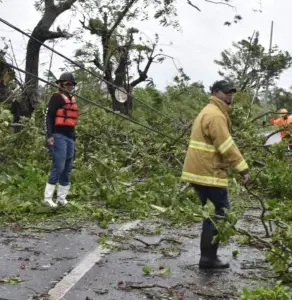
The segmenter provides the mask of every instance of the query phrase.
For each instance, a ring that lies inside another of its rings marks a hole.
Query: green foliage
[[[240,298],[240,300],[291,300],[292,298],[292,294],[287,287],[284,286],[283,287],[279,281],[274,288],[270,288],[264,287],[258,288],[255,290],[249,290],[246,288],[243,289],[243,294]]]
[[[3,277],[0,277],[0,283],[5,283],[13,285],[20,283],[22,281],[20,277],[18,276],[14,276],[16,277],[11,277],[7,278]]]
[[[283,108],[286,108],[290,113],[292,110],[292,94],[290,90],[286,90],[282,88],[275,87],[270,93],[269,102],[275,105],[276,110]]]
[[[15,88],[15,74],[14,70],[9,67],[5,64],[7,62],[7,58],[5,57],[8,46],[6,46],[3,51],[0,48],[0,103],[2,102],[6,102],[9,97],[11,94],[12,89]],[[5,38],[2,38],[2,39],[5,44]]]
[[[3,171],[0,176],[0,214],[2,222],[28,221],[32,222],[57,218],[77,221],[82,220],[98,220],[101,227],[106,227],[108,223],[133,218],[147,218],[154,214],[171,220],[175,226],[188,222],[200,222],[203,217],[210,218],[214,221],[219,232],[217,238],[226,244],[231,236],[235,236],[243,243],[254,241],[257,237],[249,236],[237,230],[237,222],[247,205],[261,205],[258,198],[247,194],[240,184],[241,177],[231,170],[230,198],[232,199],[232,209],[223,220],[214,218],[214,208],[209,203],[203,210],[195,192],[180,180],[182,166],[189,139],[190,125],[202,107],[209,101],[203,85],[199,83],[190,84],[188,78],[182,72],[164,93],[152,87],[135,89],[134,94],[141,100],[173,118],[173,122],[151,112],[139,103],[135,103],[135,110],[132,118],[165,134],[173,136],[176,142],[85,103],[80,103],[82,114],[77,129],[77,151],[71,178],[72,186],[69,197],[70,204],[64,208],[53,211],[43,206],[41,202],[51,163],[44,142],[45,137],[42,130],[44,102],[35,112],[32,118],[22,120],[23,130],[15,135],[10,130],[11,115],[6,109],[0,107],[0,157],[0,167]],[[244,155],[251,169],[253,181],[250,188],[263,202],[266,211],[263,222],[273,221],[277,228],[272,232],[265,256],[277,274],[285,281],[291,280],[289,269],[292,263],[290,226],[292,213],[291,194],[291,179],[290,165],[283,154],[284,145],[276,145],[269,148],[273,155],[263,147],[264,138],[258,135],[259,126],[251,121],[259,107],[251,102],[252,97],[251,93],[240,93],[235,97],[232,114],[233,128],[232,134],[238,146]],[[108,105],[108,100],[97,83],[81,71],[76,71],[79,82],[88,82],[89,89],[80,88],[89,100]],[[264,169],[254,165],[254,159],[265,163]],[[252,292],[245,291],[246,295],[253,295]],[[264,291],[258,289],[259,296]]]
[[[45,147],[45,138],[41,128],[44,116],[42,106],[37,110],[32,118],[22,120],[24,128],[19,134],[12,134],[9,125],[11,121],[11,114],[5,110],[0,110],[1,122],[0,128],[2,138],[0,142],[1,158],[0,167],[4,171],[0,178],[1,199],[0,204],[2,221],[23,220],[32,221],[38,219],[54,217],[61,215],[71,218],[78,216],[82,219],[90,217],[97,219],[105,225],[111,220],[124,217],[128,218],[145,217],[153,212],[152,204],[170,209],[162,214],[175,220],[191,221],[197,218],[192,214],[198,210],[197,199],[192,190],[188,189],[181,191],[180,175],[188,138],[188,133],[180,141],[173,145],[173,141],[169,140],[129,122],[118,118],[103,111],[98,108],[79,103],[84,112],[77,127],[77,150],[72,173],[72,188],[70,194],[70,205],[63,210],[51,211],[43,207],[41,201],[50,166],[48,151]],[[137,108],[135,118],[146,125],[155,127],[162,132],[173,134],[175,127],[184,125],[166,123],[162,117],[149,114],[142,106]],[[140,95],[144,101],[152,105],[152,101],[157,101],[150,95],[156,95],[161,98],[160,105],[162,111],[173,109],[178,105],[172,101],[172,95],[169,97],[149,87]],[[101,92],[91,90],[87,98],[97,101],[106,103],[106,99]],[[190,111],[190,107],[187,103],[193,102],[192,97],[185,97],[181,112]],[[197,112],[194,107],[190,122]],[[203,92],[198,89],[198,93],[203,97]],[[195,94],[195,89],[191,88]]]
[[[221,67],[219,74],[226,78],[234,81],[238,86],[240,90],[245,91],[249,89],[255,89],[257,90],[263,87],[266,82],[267,73],[269,78],[269,84],[273,85],[283,71],[287,69],[291,66],[292,60],[291,55],[286,51],[280,51],[277,45],[273,47],[270,56],[268,51],[260,44],[259,37],[259,32],[256,32],[253,36],[233,44],[234,50],[224,50],[221,54],[221,60],[215,60],[215,63]]]

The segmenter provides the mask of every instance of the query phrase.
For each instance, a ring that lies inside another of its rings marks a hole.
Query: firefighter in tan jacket
[[[191,183],[198,194],[203,206],[205,205],[208,199],[213,203],[215,207],[216,215],[224,216],[224,209],[230,209],[227,190],[228,184],[227,171],[228,167],[234,167],[243,177],[244,184],[247,184],[250,180],[249,169],[247,164],[236,145],[230,134],[231,128],[231,123],[229,115],[233,95],[236,91],[233,85],[225,80],[215,82],[211,89],[210,103],[201,111],[195,120],[192,129],[191,137],[184,164],[182,175],[182,180]],[[199,268],[228,268],[229,264],[221,261],[217,256],[217,252],[219,243],[212,243],[212,239],[217,233],[216,229],[211,221],[207,219],[203,221],[203,228],[200,245],[201,249],[201,256],[199,264]]]

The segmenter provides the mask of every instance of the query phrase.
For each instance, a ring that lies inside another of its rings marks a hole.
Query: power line
[[[86,102],[98,107],[106,111],[107,112],[111,113],[131,122],[142,127],[155,133],[176,142],[178,140],[170,136],[160,132],[157,130],[151,127],[129,118],[125,115],[117,113],[114,111],[110,109],[92,101],[87,99],[84,97],[72,92],[71,94],[81,99]],[[29,75],[34,78],[37,79],[42,82],[50,85],[55,88],[60,89],[60,87],[59,86],[39,77],[31,73],[21,69],[13,65],[6,62],[4,62],[4,64],[11,68],[23,73]]]
[[[50,47],[45,44],[38,39],[28,34],[19,28],[15,26],[7,21],[1,18],[0,17],[0,21],[9,27],[19,32],[27,37],[32,39],[39,43],[46,48],[65,59],[73,64],[77,66],[81,69],[87,72],[118,90],[131,97],[136,101],[147,107],[153,111],[167,119],[172,122],[174,121],[173,119],[166,115],[162,113],[156,109],[140,100],[138,98],[134,97],[130,94],[116,85],[110,82],[97,74],[96,73],[89,70],[84,67],[61,53]]]

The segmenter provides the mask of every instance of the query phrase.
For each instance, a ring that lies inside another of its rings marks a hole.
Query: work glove
[[[243,175],[243,181],[244,185],[248,185],[251,181],[251,178],[250,173],[246,173],[248,174]]]

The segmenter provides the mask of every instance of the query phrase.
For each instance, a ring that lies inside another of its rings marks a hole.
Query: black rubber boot
[[[199,268],[206,269],[220,269],[229,268],[229,263],[225,263],[220,260],[217,255],[217,252],[219,244],[218,242],[213,244],[212,245],[213,235],[211,231],[203,230],[201,237],[201,244],[200,242],[201,250],[201,257],[199,263]]]

